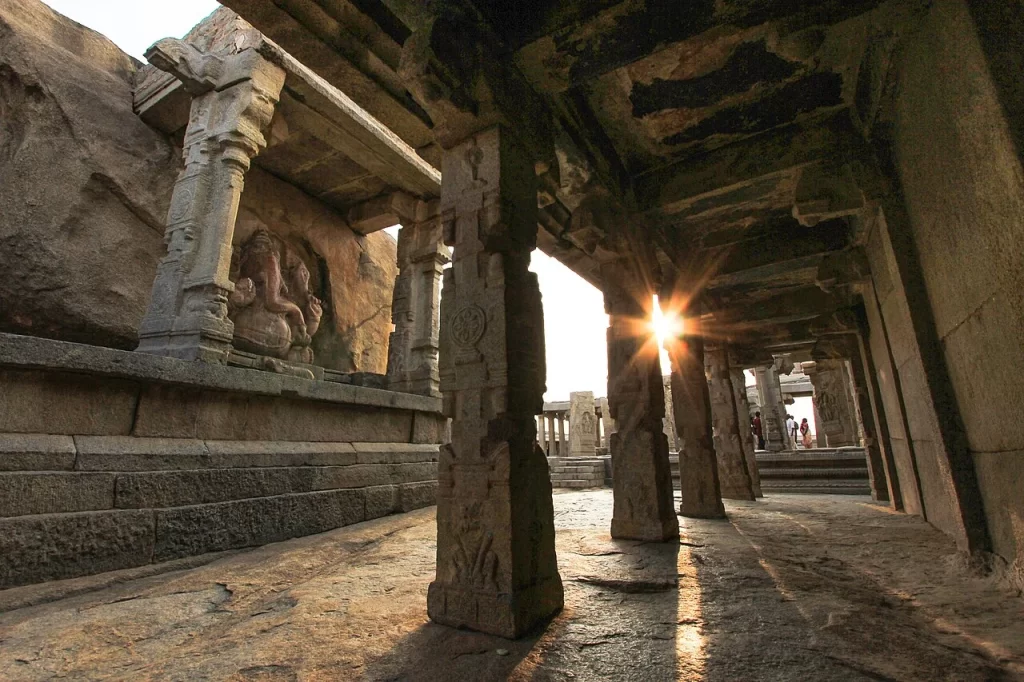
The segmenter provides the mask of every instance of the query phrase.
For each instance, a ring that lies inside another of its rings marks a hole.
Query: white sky
[[[538,251],[534,252],[531,269],[538,274],[544,302],[547,358],[547,401],[567,400],[571,391],[593,391],[596,396],[605,396],[607,379],[606,335],[607,321],[600,292],[559,263]],[[76,21],[105,35],[126,52],[143,61],[145,49],[158,40],[167,37],[182,37],[196,24],[220,6],[211,0],[44,0],[50,7]]]

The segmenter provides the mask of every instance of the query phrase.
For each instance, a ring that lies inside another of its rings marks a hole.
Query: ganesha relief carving
[[[238,275],[235,284],[235,290],[229,298],[229,317],[234,324],[234,346],[240,350],[294,362],[312,363],[314,356],[310,344],[319,327],[323,312],[321,300],[312,293],[310,286],[311,272],[296,252],[265,229],[259,228],[241,245],[237,266]]]

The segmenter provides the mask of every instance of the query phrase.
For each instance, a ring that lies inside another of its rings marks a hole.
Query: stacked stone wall
[[[196,363],[0,334],[0,514],[0,588],[140,566],[194,555],[262,545],[435,504],[438,448],[445,429],[434,399],[227,367],[195,367]]]

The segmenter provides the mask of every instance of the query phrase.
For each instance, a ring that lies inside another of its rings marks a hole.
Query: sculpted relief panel
[[[238,349],[270,357],[310,364],[315,360],[310,341],[319,329],[323,311],[321,302],[311,289],[311,271],[297,251],[262,227],[256,231],[239,247],[233,267],[235,290],[229,298],[229,317],[234,324],[234,346]]]

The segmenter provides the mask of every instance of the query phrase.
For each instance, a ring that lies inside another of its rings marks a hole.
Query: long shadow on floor
[[[364,680],[424,682],[458,680],[549,680],[668,679],[660,673],[676,670],[676,631],[678,619],[677,578],[678,543],[651,544],[614,541],[595,532],[559,537],[560,570],[565,588],[565,608],[555,618],[524,639],[514,641],[425,623],[365,670]]]

